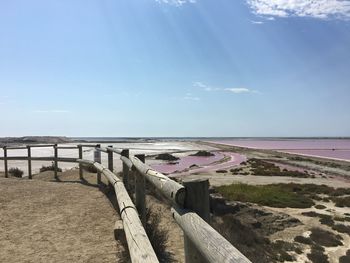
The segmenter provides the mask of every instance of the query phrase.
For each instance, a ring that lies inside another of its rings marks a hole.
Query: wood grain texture
[[[94,165],[97,170],[105,176],[108,180],[114,187],[117,201],[122,221],[130,256],[133,263],[136,262],[155,263],[159,262],[157,258],[141,222],[136,208],[131,199],[124,185],[122,180],[113,173],[104,167],[100,164],[96,162],[85,160],[77,160],[81,163],[87,165]]]
[[[83,159],[83,149],[81,145],[78,145],[78,153],[79,159]],[[81,181],[83,178],[83,169],[82,164],[79,163],[79,175]]]
[[[31,157],[31,147],[29,146],[27,146],[28,158],[28,178],[31,179],[32,179],[32,172]]]
[[[190,210],[196,213],[205,221],[209,224],[210,218],[209,190],[209,179],[199,179],[197,180],[186,180],[182,183],[186,189],[185,208]],[[184,240],[185,260],[186,262],[197,263],[206,262],[206,259],[202,256],[200,252],[196,247],[196,246],[184,232]]]
[[[2,158],[4,161],[5,179],[6,178],[8,178],[8,161],[7,152],[7,148],[5,145],[3,148],[4,153],[4,157]]]
[[[129,191],[130,187],[129,186],[129,174],[130,170],[128,166],[123,161],[123,182],[127,190]],[[129,150],[127,149],[123,149],[121,152],[121,157],[128,158],[129,158]]]
[[[173,207],[171,210],[173,217],[178,224],[182,229],[187,236],[193,243],[201,254],[208,262],[215,263],[219,262],[222,263],[247,263],[252,262],[248,259],[237,249],[223,237],[214,229],[199,216],[195,213],[188,210]]]
[[[149,166],[141,162],[137,157],[129,157],[135,167],[138,171],[145,176],[146,180],[159,190],[164,196],[178,206],[183,207],[185,198],[185,187],[180,184],[172,180],[163,174],[156,171]]]
[[[135,203],[141,219],[142,224],[145,226],[146,224],[146,197],[145,190],[146,186],[145,181],[145,177],[138,171],[136,171],[135,176]],[[142,162],[144,163],[145,161],[145,155],[143,154],[142,154],[134,156],[137,158]]]
[[[55,167],[54,172],[54,177],[57,181],[58,177],[58,152],[57,145],[54,145],[54,169]]]

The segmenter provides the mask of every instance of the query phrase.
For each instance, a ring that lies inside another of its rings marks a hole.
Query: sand
[[[0,246],[1,250],[0,257],[0,262],[118,262],[119,255],[124,249],[122,245],[114,240],[113,231],[114,223],[118,217],[113,207],[103,193],[98,190],[95,185],[89,186],[74,182],[73,172],[69,172],[62,177],[68,176],[72,179],[61,183],[38,180],[22,180],[14,178],[5,179],[0,177]],[[88,180],[93,177],[85,175]]]

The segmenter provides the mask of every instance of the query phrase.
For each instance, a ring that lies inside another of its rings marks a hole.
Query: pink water
[[[225,156],[221,153],[217,152],[213,152],[214,156],[205,157],[193,156],[187,156],[183,157],[176,161],[178,163],[174,164],[164,163],[159,164],[151,165],[154,169],[162,173],[167,174],[173,173],[177,171],[182,171],[188,168],[192,165],[197,165],[199,166],[208,165],[214,162],[221,160]]]
[[[164,163],[160,164],[151,165],[154,169],[162,173],[167,174],[177,173],[181,172],[181,175],[193,173],[205,172],[214,171],[222,169],[226,169],[240,164],[241,162],[246,161],[246,157],[242,155],[235,153],[230,152],[224,153],[218,152],[214,152],[214,156],[209,157],[187,156],[182,158],[175,164]],[[221,160],[225,157],[229,157],[228,161],[221,163],[214,163]],[[196,165],[200,167],[198,167],[189,169],[192,165]]]
[[[277,140],[269,139],[243,139],[239,139],[235,140],[218,140],[214,142],[223,144],[259,149],[269,149],[282,151],[313,156],[319,156],[323,157],[339,159],[350,160],[350,139],[275,139]]]

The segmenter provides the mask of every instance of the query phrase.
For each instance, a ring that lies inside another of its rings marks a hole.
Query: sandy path
[[[21,180],[13,178],[8,179],[0,178],[0,257],[0,262],[118,262],[123,247],[113,239],[113,227],[117,216],[114,209],[104,194],[95,187],[74,183],[76,171],[69,171],[68,175],[71,180],[61,183],[38,180]],[[67,174],[61,175],[62,181]]]

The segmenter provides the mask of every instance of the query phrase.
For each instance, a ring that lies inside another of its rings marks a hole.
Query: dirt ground
[[[33,180],[12,178],[3,178],[4,174],[0,172],[0,245],[1,249],[0,256],[0,262],[128,262],[127,250],[126,245],[114,240],[113,229],[115,221],[120,219],[114,207],[105,194],[98,189],[96,182],[96,174],[84,172],[84,181],[80,182],[77,168],[59,174],[60,182],[54,181],[52,172],[45,172],[33,176]],[[166,248],[174,262],[184,262],[183,233],[172,217],[170,211],[170,206],[158,200],[154,197],[147,195],[147,206],[152,208],[154,212],[161,214],[160,227],[168,231],[169,238]],[[106,182],[102,176],[102,181]]]
[[[60,175],[62,182],[50,182],[52,176],[51,172],[36,177],[32,180],[11,178],[5,179],[1,174],[0,183],[0,262],[120,262],[120,253],[124,250],[122,245],[114,240],[113,231],[114,224],[118,217],[113,207],[107,198],[96,186],[96,175],[85,174],[86,181],[84,185],[77,180],[78,171],[68,171]]]

